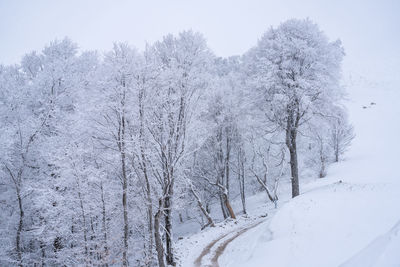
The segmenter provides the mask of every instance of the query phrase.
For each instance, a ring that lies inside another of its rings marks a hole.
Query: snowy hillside
[[[326,178],[303,183],[302,194],[294,199],[290,199],[289,193],[283,195],[278,209],[274,209],[272,205],[265,205],[266,199],[260,195],[250,198],[250,218],[241,218],[236,222],[221,223],[217,227],[189,237],[177,244],[181,254],[181,266],[218,266],[222,267],[259,266],[341,266],[345,267],[384,266],[400,266],[400,213],[396,205],[400,200],[400,180],[397,171],[398,159],[395,154],[400,148],[396,138],[400,129],[397,123],[400,109],[395,103],[400,96],[399,89],[393,84],[368,82],[363,78],[349,78],[346,84],[349,93],[347,105],[357,136],[345,160],[330,167]],[[268,210],[268,217],[259,216]]]
[[[44,0],[41,5],[0,1],[1,25],[2,46],[0,59],[0,266],[22,266],[257,267],[400,267],[400,195],[399,154],[400,42],[398,32],[400,3],[370,1],[326,3],[321,1],[236,1],[197,1],[156,1],[149,3],[78,3],[50,4],[51,0]]]
[[[303,194],[283,206],[272,219],[245,234],[230,244],[220,262],[220,266],[354,266],[400,266],[400,213],[397,206],[400,200],[400,178],[398,172],[399,160],[397,156],[400,146],[398,141],[400,108],[396,102],[400,97],[399,88],[395,86],[372,84],[358,79],[348,84],[349,99],[348,107],[351,119],[355,126],[357,136],[352,147],[348,153],[346,161],[333,166],[329,169],[327,177],[316,182],[303,189]]]

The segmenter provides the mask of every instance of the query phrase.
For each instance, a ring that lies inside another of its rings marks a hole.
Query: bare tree
[[[285,169],[286,162],[285,161],[285,153],[283,149],[279,144],[277,154],[273,154],[272,158],[279,160],[272,163],[270,158],[271,156],[272,144],[269,144],[265,151],[262,151],[261,147],[256,148],[254,141],[255,140],[251,140],[252,145],[253,155],[250,167],[251,172],[266,193],[270,201],[274,203],[276,209],[277,208],[278,196],[277,192],[280,178],[283,176]],[[262,163],[261,164],[257,164],[256,160]],[[273,172],[272,167],[274,166],[275,172]],[[273,166],[270,165],[273,164]]]
[[[331,124],[331,135],[329,143],[333,149],[334,155],[334,161],[337,162],[339,161],[341,156],[348,148],[351,144],[352,140],[355,138],[354,129],[352,125],[348,123],[345,114],[333,120]]]
[[[247,214],[246,207],[246,196],[245,191],[246,193],[245,186],[245,166],[246,158],[245,154],[244,149],[240,146],[237,153],[237,174],[241,199],[242,207],[244,215],[245,214]]]

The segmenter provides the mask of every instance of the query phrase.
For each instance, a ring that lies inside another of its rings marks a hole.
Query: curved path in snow
[[[263,222],[265,222],[265,219],[251,224],[247,225],[241,229],[232,231],[221,236],[214,240],[205,247],[201,253],[194,262],[194,266],[199,267],[219,267],[218,260],[220,256],[224,253],[226,247],[235,239],[249,230],[257,226]],[[207,257],[208,260],[206,264],[204,262]]]

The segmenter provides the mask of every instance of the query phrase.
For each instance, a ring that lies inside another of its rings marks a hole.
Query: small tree
[[[327,173],[327,166],[332,162],[332,158],[331,154],[332,150],[328,142],[329,138],[329,122],[326,118],[318,119],[313,123],[309,123],[308,134],[307,133],[309,142],[307,150],[308,158],[308,162],[311,168],[317,168],[319,178],[325,177]]]
[[[278,202],[278,192],[277,192],[280,180],[283,176],[285,172],[286,163],[285,158],[285,153],[284,148],[282,144],[278,144],[268,143],[266,147],[263,139],[262,145],[258,144],[252,137],[250,140],[253,155],[251,161],[250,167],[250,171],[260,185],[262,189],[266,192],[269,200],[274,203],[275,208],[277,208]],[[272,141],[274,137],[270,137]]]
[[[352,125],[348,123],[347,116],[345,112],[340,112],[336,118],[331,119],[329,145],[330,145],[334,154],[334,162],[338,162],[343,153],[346,151],[351,144],[352,140],[355,138],[354,129]]]

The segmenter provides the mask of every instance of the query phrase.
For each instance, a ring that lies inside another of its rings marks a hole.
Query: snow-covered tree
[[[343,50],[340,41],[330,42],[324,33],[320,30],[316,24],[307,19],[305,20],[292,19],[283,23],[276,28],[272,28],[263,35],[256,47],[249,51],[248,58],[249,85],[261,101],[258,103],[264,107],[265,114],[273,126],[270,130],[280,130],[285,132],[285,142],[289,151],[292,181],[292,197],[299,195],[299,175],[298,166],[297,135],[300,128],[317,113],[327,105],[336,103],[341,97],[339,82]]]
[[[175,261],[173,252],[172,233],[172,219],[174,188],[181,171],[181,162],[187,153],[187,129],[191,127],[190,125],[198,97],[207,86],[207,68],[212,56],[206,45],[204,38],[200,34],[189,31],[181,33],[177,36],[168,35],[161,41],[153,45],[155,59],[159,66],[159,74],[156,81],[157,84],[150,93],[153,105],[149,109],[148,114],[153,120],[149,122],[148,129],[151,136],[152,148],[155,153],[152,162],[155,178],[159,183],[161,191],[158,198],[158,210],[155,219],[155,234],[159,235],[159,227],[161,212],[164,212],[165,229],[166,233],[165,237],[166,263],[172,265]],[[160,236],[157,236],[155,241],[158,254],[159,266],[165,264],[160,259],[163,255],[159,242]]]
[[[51,42],[43,50],[30,52],[23,57],[20,64],[0,67],[0,236],[0,265],[33,266],[107,266],[111,265],[161,267],[175,264],[174,235],[182,224],[195,220],[200,229],[215,225],[219,220],[235,219],[240,212],[233,203],[241,201],[243,214],[247,213],[246,195],[264,190],[271,201],[277,205],[281,183],[289,182],[289,168],[293,197],[299,193],[297,154],[323,177],[329,163],[339,160],[354,138],[353,129],[341,104],[341,89],[338,83],[343,52],[340,42],[330,42],[317,26],[308,20],[289,20],[275,29],[268,30],[256,46],[245,55],[226,58],[215,58],[201,34],[188,31],[175,35],[166,35],[162,40],[148,45],[140,52],[124,43],[116,43],[109,52],[82,51],[68,38]]]
[[[348,115],[344,109],[337,108],[336,113],[335,112],[330,120],[330,137],[328,142],[331,147],[333,151],[334,157],[334,161],[337,162],[339,161],[341,156],[345,153],[351,144],[352,140],[355,138],[354,129],[352,125],[348,121]]]

